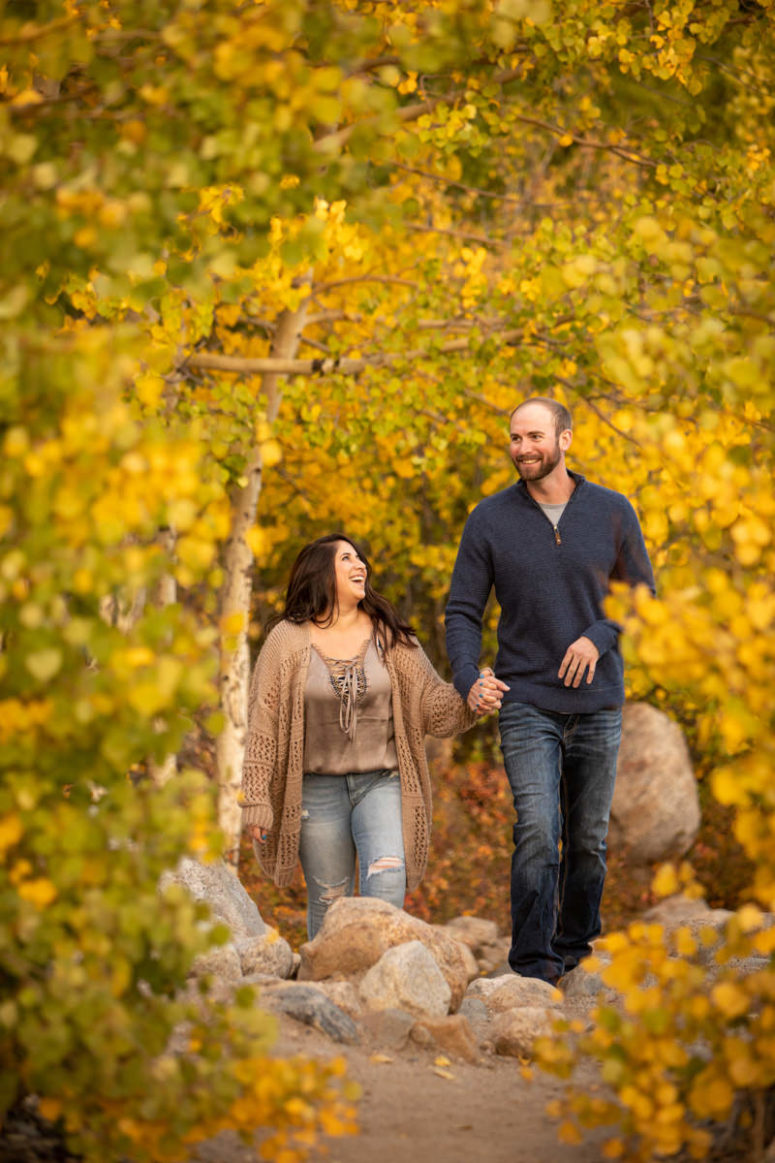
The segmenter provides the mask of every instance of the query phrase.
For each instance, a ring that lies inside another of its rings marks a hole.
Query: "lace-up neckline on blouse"
[[[372,638],[370,634],[363,642],[357,654],[349,659],[336,659],[326,655],[316,643],[311,644],[327,667],[332,688],[340,701],[339,724],[342,731],[351,741],[354,739],[357,722],[357,709],[368,688],[368,683],[364,666],[364,659]]]

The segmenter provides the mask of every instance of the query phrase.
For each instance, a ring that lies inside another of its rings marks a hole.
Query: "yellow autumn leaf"
[[[29,106],[41,103],[44,98],[39,92],[31,88],[26,88],[15,95],[12,99],[10,104],[15,107]]]
[[[23,829],[20,817],[17,815],[11,815],[0,818],[0,854],[4,855],[7,849],[17,844],[23,834]]]
[[[123,654],[123,658],[130,668],[138,668],[151,665],[154,663],[156,657],[153,651],[147,646],[138,646],[128,648]]]
[[[734,982],[722,982],[713,987],[711,991],[711,999],[727,1018],[736,1018],[748,1013],[750,1006],[750,999],[746,991]]]
[[[262,463],[264,467],[272,467],[278,464],[282,459],[282,450],[281,446],[277,440],[271,439],[264,442],[260,445]]]
[[[44,908],[53,902],[57,895],[57,890],[54,884],[48,879],[43,877],[23,881],[18,888],[18,893],[21,899],[40,909]]]
[[[63,1101],[50,1097],[41,1097],[38,1102],[38,1109],[42,1117],[50,1122],[55,1122],[59,1117],[63,1109]]]
[[[565,1120],[559,1125],[557,1133],[560,1142],[571,1145],[577,1145],[581,1143],[582,1139],[581,1133],[576,1125],[569,1120]]]
[[[63,659],[62,651],[55,647],[49,647],[29,654],[25,659],[25,666],[32,675],[41,682],[46,683],[60,670]]]
[[[395,462],[393,469],[397,476],[402,479],[411,479],[415,476],[415,471],[411,463],[405,460]]]
[[[237,635],[241,633],[245,626],[246,622],[246,614],[242,611],[236,611],[221,618],[220,623],[220,628],[223,634],[228,635]]]
[[[659,869],[653,879],[652,884],[652,889],[657,896],[666,897],[674,894],[679,891],[679,882],[677,873],[675,867],[670,864],[663,864]]]
[[[254,556],[260,558],[264,556],[271,546],[271,541],[265,530],[259,526],[253,526],[245,533],[245,540]]]
[[[673,935],[673,941],[676,952],[682,957],[689,957],[694,955],[697,951],[697,942],[689,929],[685,926],[681,926]]]
[[[736,915],[738,924],[743,932],[748,933],[756,930],[760,928],[764,920],[763,914],[759,908],[752,904],[746,904],[738,910]]]

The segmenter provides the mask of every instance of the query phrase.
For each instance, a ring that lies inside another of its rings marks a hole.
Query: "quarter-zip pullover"
[[[448,653],[456,689],[465,699],[479,673],[483,613],[492,587],[500,607],[495,674],[511,688],[504,695],[504,702],[521,702],[559,713],[587,713],[624,703],[623,665],[618,643],[619,625],[604,615],[603,604],[613,580],[646,585],[654,592],[654,578],[638,520],[631,503],[621,494],[589,482],[580,474],[569,472],[576,485],[558,523],[554,527],[521,481],[479,503],[469,516],[460,542],[445,616]],[[568,646],[581,636],[589,637],[600,653],[593,681],[589,685],[584,677],[579,688],[565,687],[557,675]]]

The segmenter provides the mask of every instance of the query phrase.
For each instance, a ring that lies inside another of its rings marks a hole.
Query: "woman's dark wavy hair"
[[[307,544],[299,553],[291,569],[283,612],[271,619],[268,629],[281,620],[287,620],[298,625],[310,620],[322,627],[331,625],[337,606],[335,560],[337,543],[343,541],[351,545],[362,561],[366,570],[365,595],[359,606],[369,615],[376,631],[382,629],[388,648],[398,642],[411,646],[416,644],[413,628],[401,618],[394,606],[384,597],[376,592],[371,585],[371,567],[362,549],[349,537],[340,533],[332,533]]]

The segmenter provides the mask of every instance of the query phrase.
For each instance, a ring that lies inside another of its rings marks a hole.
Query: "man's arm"
[[[481,647],[483,614],[493,582],[492,566],[488,547],[473,514],[467,522],[462,535],[451,582],[449,598],[445,612],[446,644],[455,687],[463,699],[467,699],[472,687],[479,680],[479,662]]]
[[[560,666],[558,677],[564,680],[564,685],[578,687],[585,674],[587,684],[591,683],[594,677],[597,661],[604,653],[617,645],[621,626],[612,619],[602,618],[591,624],[578,639],[569,646]],[[637,516],[630,503],[624,499],[625,510],[622,534],[617,558],[610,580],[626,581],[630,586],[645,585],[655,594],[654,576]]]

